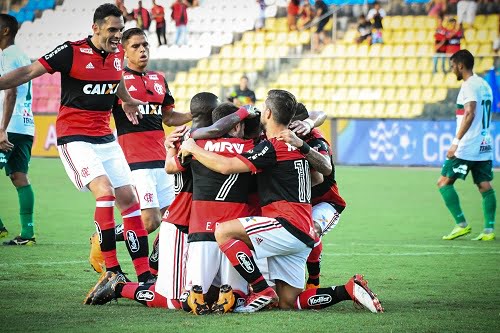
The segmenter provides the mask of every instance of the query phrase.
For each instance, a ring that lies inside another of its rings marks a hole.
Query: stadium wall
[[[373,165],[438,166],[442,165],[444,158],[454,136],[455,130],[455,121],[443,120],[405,120],[355,119],[329,119],[321,126],[320,130],[328,141],[334,145],[334,156],[338,164],[353,165]],[[57,157],[55,121],[56,115],[35,115],[36,132],[33,150],[33,156],[44,157]],[[494,167],[500,167],[500,121],[494,121],[490,126],[494,144]],[[173,129],[165,128],[166,135]],[[114,129],[114,121],[110,121],[113,129]]]

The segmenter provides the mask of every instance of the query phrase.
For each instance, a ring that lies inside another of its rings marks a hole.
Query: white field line
[[[4,263],[0,263],[0,267],[17,267],[35,265],[47,266],[66,265],[72,265],[89,263],[88,260],[75,260],[73,261],[48,261],[26,262]]]
[[[454,245],[450,244],[444,245],[437,245],[415,244],[394,244],[362,243],[358,243],[338,244],[330,242],[326,243],[323,243],[323,246],[328,246],[330,247],[339,246],[343,247],[348,246],[352,246],[375,247],[387,247],[410,248],[435,248],[458,249],[481,249],[479,243],[484,244],[480,242],[476,242],[477,246],[471,245]]]

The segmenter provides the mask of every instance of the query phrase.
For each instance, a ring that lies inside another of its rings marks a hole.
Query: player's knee
[[[14,172],[9,175],[9,177],[13,185],[17,188],[26,186],[30,184],[28,179],[27,174],[18,172]]]
[[[228,228],[223,222],[222,224],[218,224],[216,228],[214,233],[216,240],[219,244],[221,244],[225,243],[228,239]]]
[[[290,297],[284,297],[280,296],[279,301],[279,308],[283,310],[290,310],[295,308],[295,299],[291,299]]]
[[[478,189],[481,193],[486,192],[492,189],[491,183],[489,182],[483,182],[476,184],[478,188]]]

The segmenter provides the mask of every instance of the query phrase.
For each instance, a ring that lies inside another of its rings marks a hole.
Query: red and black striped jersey
[[[117,89],[122,76],[122,67],[124,52],[120,45],[116,53],[108,53],[97,48],[89,38],[74,42],[66,42],[45,55],[38,60],[46,69],[50,73],[61,72],[61,102],[56,124],[57,140],[58,146],[73,141],[83,141],[93,143],[105,143],[115,141],[110,125],[110,115]]]
[[[311,184],[309,164],[302,154],[294,147],[276,139],[272,138],[261,142],[251,151],[238,156],[250,169],[253,173],[257,173],[258,189],[263,216],[277,219],[283,226],[288,231],[311,248],[314,246],[315,232],[313,228],[311,213]]]
[[[171,223],[177,226],[177,228],[186,233],[188,232],[188,228],[190,224],[191,208],[193,189],[193,177],[189,164],[191,159],[185,160],[183,164],[176,155],[174,159],[181,171],[174,174],[174,184],[175,198],[163,216],[162,221]]]
[[[248,201],[249,182],[251,177],[250,173],[245,173],[226,175],[221,174],[213,171],[203,165],[194,158],[191,163],[191,167],[193,175],[193,199],[191,207],[191,218],[189,230],[188,242],[203,241],[215,241],[214,232],[217,224],[236,218],[250,216],[250,211]],[[233,157],[249,150],[253,148],[253,141],[237,138],[228,138],[224,138],[205,140],[198,140],[197,144],[206,150],[228,157]]]
[[[164,145],[165,136],[162,124],[162,113],[171,112],[174,106],[174,100],[163,75],[154,71],[138,72],[126,67],[123,75],[125,86],[132,97],[148,103],[147,105],[140,105],[139,108],[143,117],[139,121],[138,125],[131,124],[122,108],[122,101],[116,97],[113,109],[113,115],[117,130],[118,141],[132,170],[148,168],[163,168],[165,164],[166,152]]]
[[[333,153],[328,142],[317,129],[313,129],[303,140],[313,149],[324,155],[329,156],[332,164],[332,171],[330,175],[324,176],[324,180],[323,182],[312,187],[312,204],[315,205],[321,202],[327,202],[333,205],[340,214],[346,206],[345,200],[340,196],[335,178],[335,166],[333,162]]]

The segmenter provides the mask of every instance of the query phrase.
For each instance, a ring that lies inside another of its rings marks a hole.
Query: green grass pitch
[[[36,233],[38,244],[34,247],[0,248],[0,331],[125,332],[281,332],[500,332],[500,240],[482,243],[470,241],[470,236],[453,241],[441,241],[441,236],[452,230],[453,224],[435,185],[439,169],[351,167],[338,167],[337,174],[341,192],[347,201],[348,206],[338,226],[324,238],[324,250],[321,281],[323,286],[345,283],[355,272],[364,274],[373,290],[379,295],[386,312],[378,315],[355,309],[349,301],[321,311],[269,311],[255,314],[196,317],[182,312],[147,308],[130,300],[120,300],[107,306],[93,307],[80,304],[86,293],[98,277],[87,263],[89,235],[93,232],[93,199],[89,193],[79,193],[69,181],[58,159],[33,159],[30,172],[36,196]],[[473,228],[473,236],[482,230],[483,224],[480,196],[469,178],[457,185],[466,216]],[[0,177],[0,214],[12,236],[19,232],[17,196],[7,177]],[[117,247],[122,265],[133,277],[133,269],[123,244]],[[500,182],[497,178],[493,183],[500,194]]]

